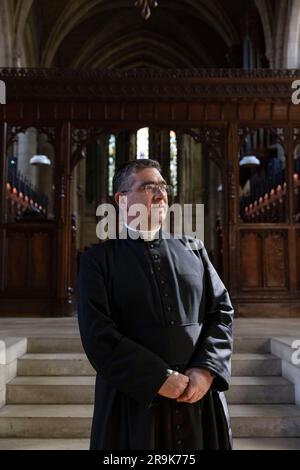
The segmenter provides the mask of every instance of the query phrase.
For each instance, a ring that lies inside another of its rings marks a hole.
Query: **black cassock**
[[[166,238],[166,233],[160,229],[155,240],[147,241],[140,237],[133,239],[121,239],[123,232],[117,240],[109,240],[86,251],[81,258],[78,285],[78,317],[82,343],[89,360],[97,372],[95,394],[95,401],[90,448],[101,450],[131,449],[162,450],[231,449],[231,435],[227,405],[223,391],[228,389],[231,369],[233,308],[227,291],[211,263],[202,242],[186,236]],[[190,404],[163,397],[157,393],[166,379],[166,370],[170,368],[183,372],[189,367],[203,367],[211,370],[215,376],[210,390],[200,401]]]

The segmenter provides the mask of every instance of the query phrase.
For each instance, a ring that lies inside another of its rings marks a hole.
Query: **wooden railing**
[[[25,216],[29,216],[35,218],[43,219],[47,218],[48,198],[43,194],[35,189],[25,177],[19,173],[9,171],[8,178],[6,185],[7,215],[7,222],[13,222]]]
[[[286,206],[287,186],[285,181],[282,185],[278,185],[276,189],[272,189],[263,196],[260,197],[252,203],[244,207],[244,212],[242,215],[243,220],[247,222],[266,222],[264,223],[273,222],[284,222],[286,218]]]

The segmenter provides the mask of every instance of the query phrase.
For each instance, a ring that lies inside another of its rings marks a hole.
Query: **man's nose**
[[[157,200],[161,200],[165,199],[167,195],[166,194],[163,190],[157,187],[154,194],[153,193],[153,198]]]

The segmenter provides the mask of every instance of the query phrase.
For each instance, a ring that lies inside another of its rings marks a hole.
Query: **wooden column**
[[[4,265],[5,242],[5,230],[4,225],[6,221],[6,193],[7,171],[6,146],[7,123],[0,124],[0,290],[3,291],[4,287],[4,279],[5,275],[4,271],[5,263]]]
[[[238,193],[238,180],[239,174],[238,163],[238,124],[235,122],[230,122],[228,130],[228,139],[227,172],[228,178],[226,182],[227,187],[228,211],[228,215],[224,220],[229,222],[227,227],[224,223],[226,231],[228,231],[228,247],[224,246],[224,252],[227,253],[227,258],[225,261],[225,266],[224,278],[233,299],[237,294],[237,279],[236,275],[237,271],[237,263],[239,259],[239,255],[237,253],[237,246],[236,241],[237,231],[236,233],[239,198]],[[227,240],[225,236],[223,240]]]
[[[72,231],[71,208],[71,172],[70,168],[71,134],[71,122],[64,122],[58,135],[58,140],[56,160],[56,174],[55,178],[56,182],[56,215],[58,227],[57,234],[57,299],[54,314],[58,316],[63,316],[70,315],[75,311],[76,307],[73,303],[73,293],[71,283],[71,249]]]
[[[294,189],[293,180],[293,175],[295,171],[295,162],[293,156],[294,147],[293,142],[293,127],[289,127],[287,130],[286,139],[286,163],[285,176],[287,184],[288,202],[288,209],[287,213],[289,221],[288,239],[289,255],[289,276],[290,290],[297,296],[297,256],[296,233],[295,228],[297,227],[295,219],[296,208],[295,207]]]
[[[130,160],[130,131],[126,130],[123,131],[117,134],[116,139],[116,167],[117,167],[121,164]]]
[[[99,163],[99,181],[100,189],[99,200],[97,201],[97,205],[101,203],[106,203],[108,200],[108,150],[109,138],[109,134],[105,133],[101,136],[100,141],[101,157]]]

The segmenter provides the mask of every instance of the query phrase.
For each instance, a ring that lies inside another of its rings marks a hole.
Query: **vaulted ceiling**
[[[142,18],[140,9],[134,6],[134,0],[24,0],[27,6],[27,12],[22,47],[26,49],[27,61],[30,65],[45,66],[91,68],[97,67],[120,68],[142,67],[146,66],[178,68],[205,67],[242,67],[242,46],[246,28],[252,36],[255,46],[261,53],[267,65],[265,57],[267,28],[272,13],[271,8],[272,3],[267,0],[270,6],[269,11],[256,7],[256,0],[158,0],[158,7],[152,10],[151,16],[147,21]]]

